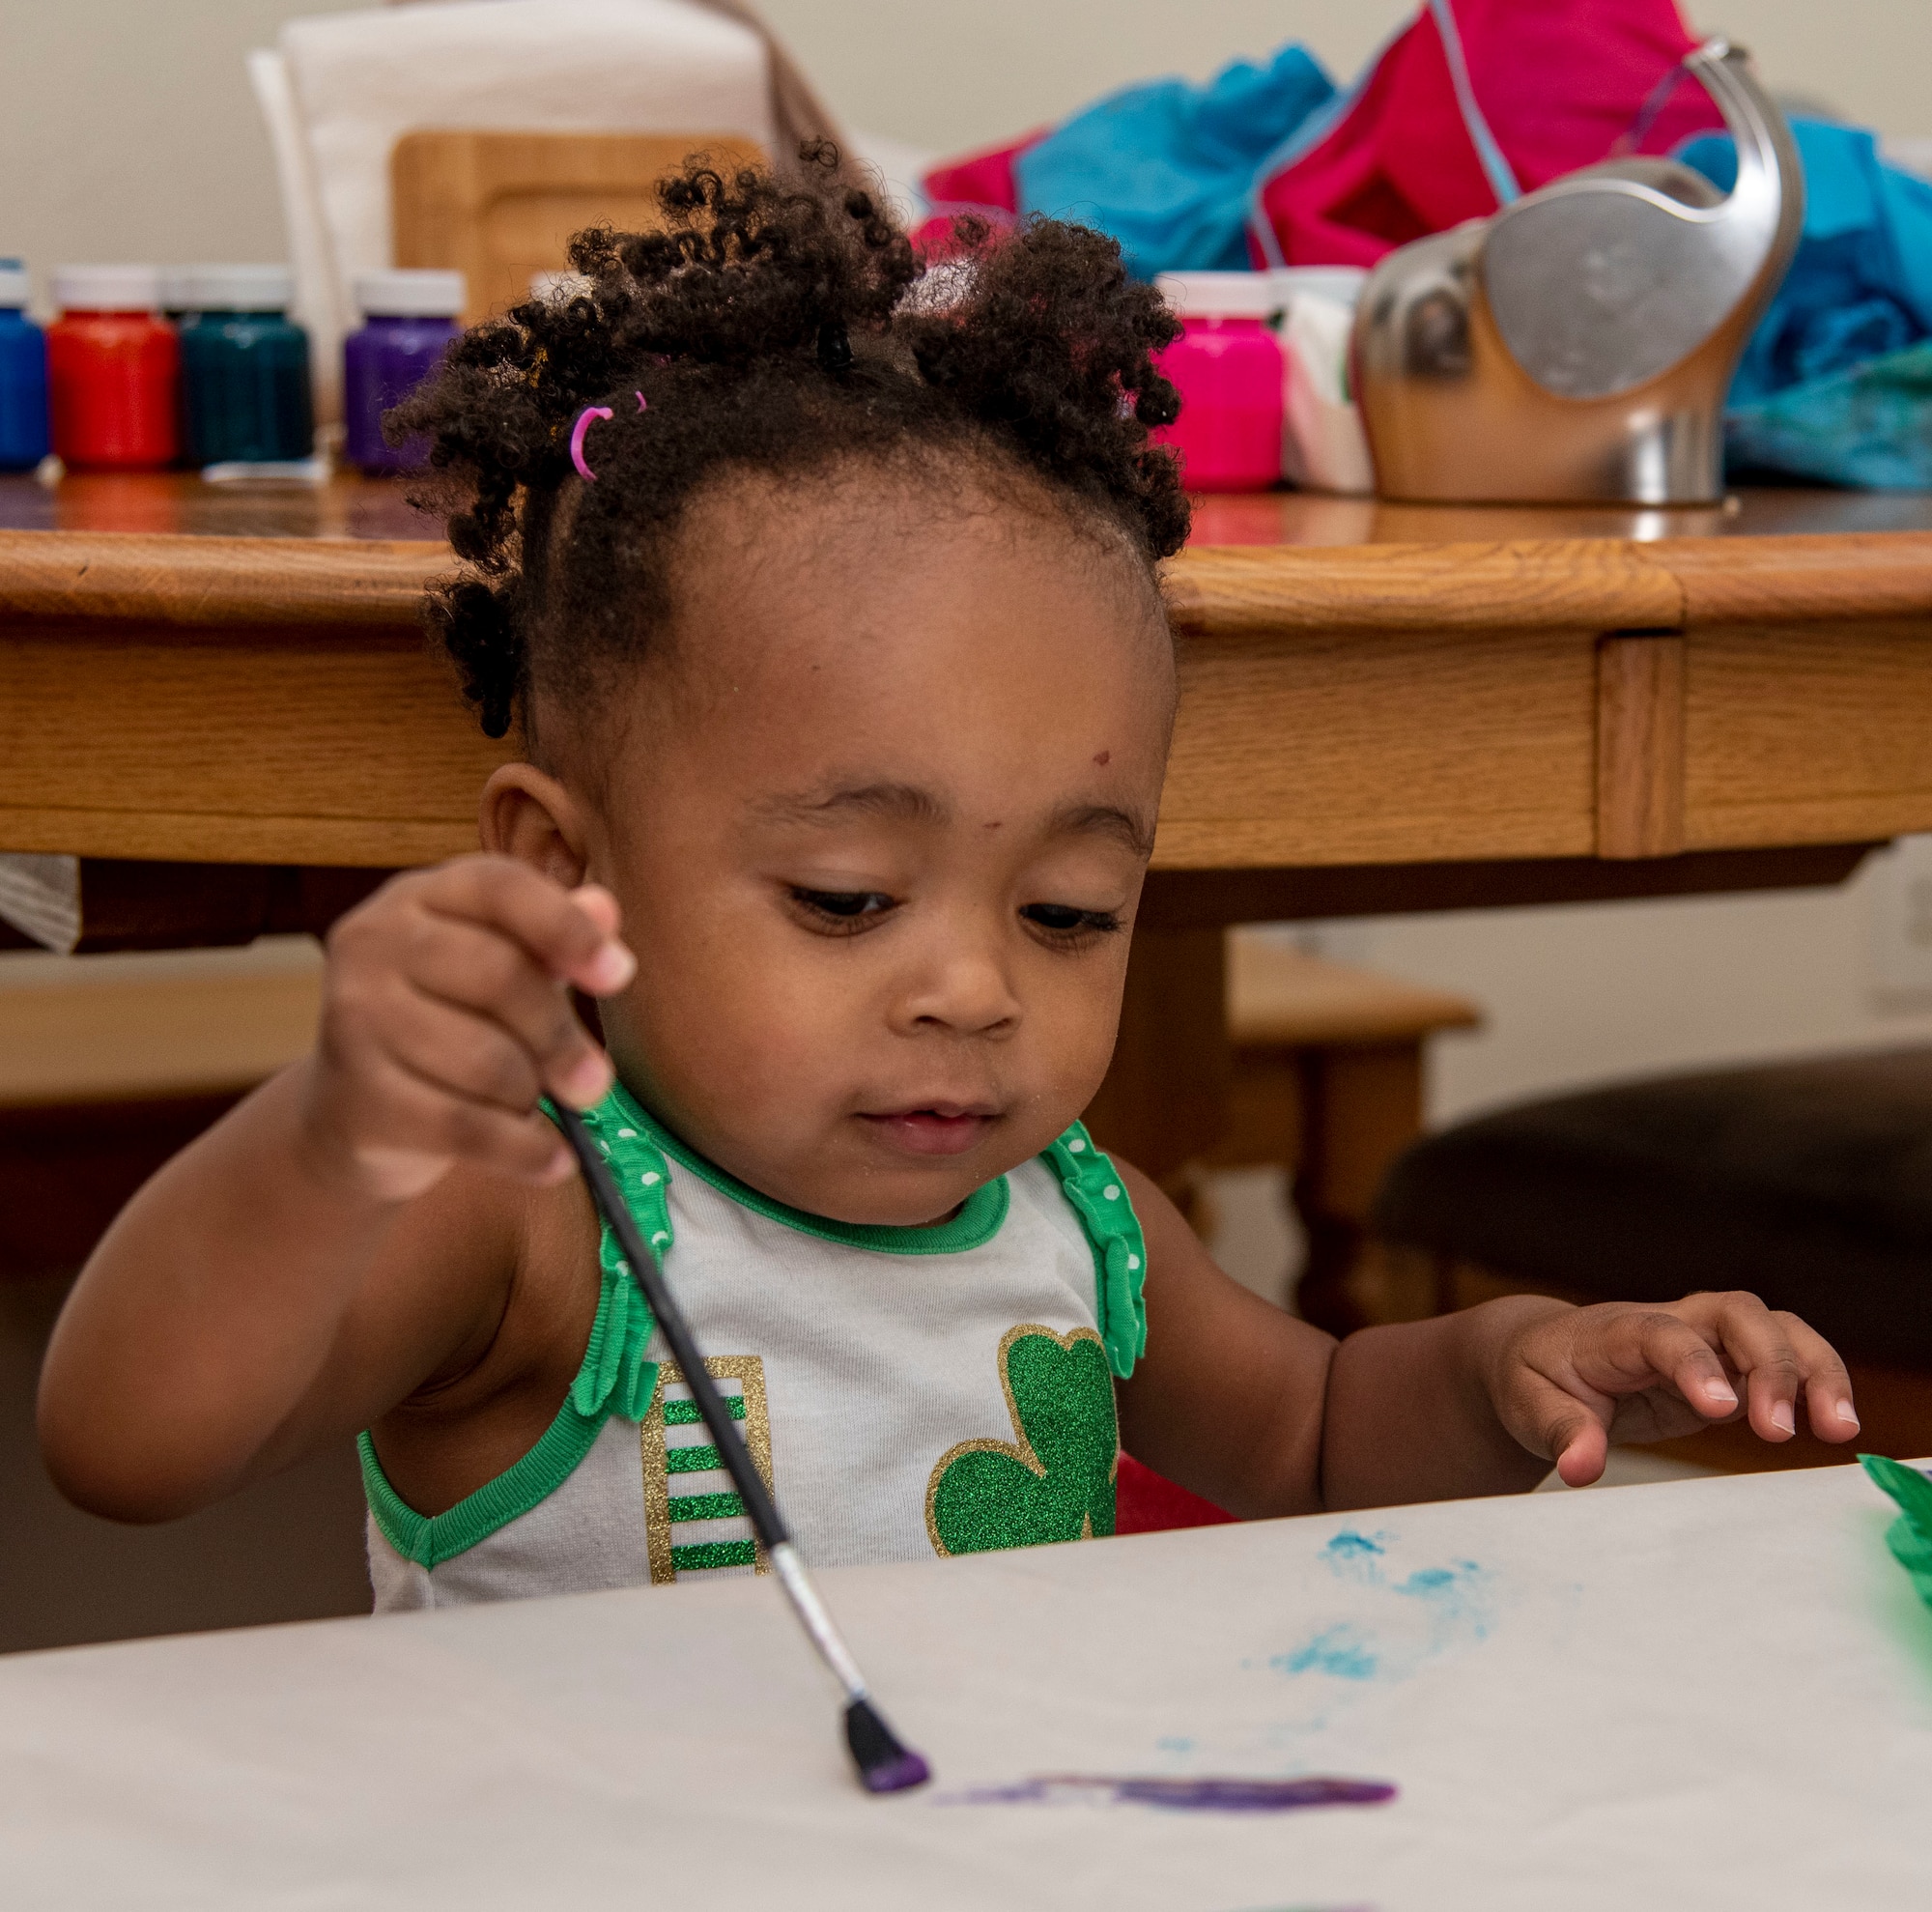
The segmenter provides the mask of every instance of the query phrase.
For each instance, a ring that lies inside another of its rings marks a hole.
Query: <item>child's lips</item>
[[[945,1156],[964,1153],[977,1145],[996,1120],[994,1111],[980,1105],[942,1104],[862,1114],[862,1119],[895,1146],[908,1154],[923,1156]]]

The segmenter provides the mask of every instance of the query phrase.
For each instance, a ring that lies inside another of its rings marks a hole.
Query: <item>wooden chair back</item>
[[[420,129],[400,138],[391,157],[393,260],[398,267],[456,269],[467,274],[467,324],[526,300],[534,273],[566,270],[568,238],[586,226],[605,222],[626,231],[649,230],[664,224],[655,190],[657,181],[694,154],[703,154],[724,171],[768,162],[762,148],[740,135],[530,132]]]

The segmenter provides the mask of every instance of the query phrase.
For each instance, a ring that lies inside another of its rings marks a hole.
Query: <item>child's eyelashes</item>
[[[1119,916],[1110,911],[1083,909],[1075,906],[1050,903],[1038,903],[1023,907],[1020,916],[1054,942],[1063,945],[1081,945],[1095,937],[1118,932],[1122,926]]]
[[[811,926],[823,933],[850,935],[871,927],[897,907],[897,900],[885,893],[863,891],[827,891],[792,886],[789,891],[790,899]]]
[[[823,934],[847,936],[870,930],[902,906],[901,899],[883,892],[824,890],[793,884],[786,889],[790,902],[810,927]],[[1024,906],[1019,913],[1022,920],[1046,942],[1060,948],[1081,947],[1095,938],[1120,931],[1122,921],[1113,911],[1087,909],[1072,905],[1041,902]]]

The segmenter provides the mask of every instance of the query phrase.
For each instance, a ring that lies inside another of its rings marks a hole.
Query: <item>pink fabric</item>
[[[1457,101],[1449,60],[1435,20],[1427,6],[1389,48],[1346,112],[1319,143],[1266,184],[1260,202],[1287,263],[1371,265],[1398,244],[1497,211],[1497,200]],[[1695,44],[1672,0],[1451,0],[1473,99],[1523,192],[1605,157],[1633,125],[1653,86]],[[1687,78],[1641,142],[1645,151],[1663,151],[1693,130],[1722,123],[1702,89]]]
[[[933,168],[923,176],[923,187],[935,214],[968,212],[997,212],[1017,217],[1018,200],[1013,166],[1019,156],[1043,139],[1052,128],[1037,128],[1018,140],[1002,147],[980,152]]]

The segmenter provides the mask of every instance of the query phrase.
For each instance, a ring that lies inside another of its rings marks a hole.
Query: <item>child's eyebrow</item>
[[[1152,855],[1153,830],[1144,819],[1127,811],[1112,805],[1072,804],[1064,806],[1054,813],[1049,826],[1049,834],[1095,834],[1112,836],[1143,860]]]
[[[762,816],[780,822],[830,822],[851,813],[875,815],[915,822],[944,823],[950,820],[950,808],[934,794],[916,785],[896,783],[881,783],[771,797],[755,806]]]
[[[884,782],[765,798],[755,806],[758,815],[771,821],[811,824],[831,823],[856,813],[912,822],[944,825],[952,820],[952,809],[943,799],[923,787],[900,783]],[[1048,821],[1048,835],[1110,835],[1140,858],[1151,855],[1153,831],[1149,821],[1114,805],[1070,803],[1057,809]]]

